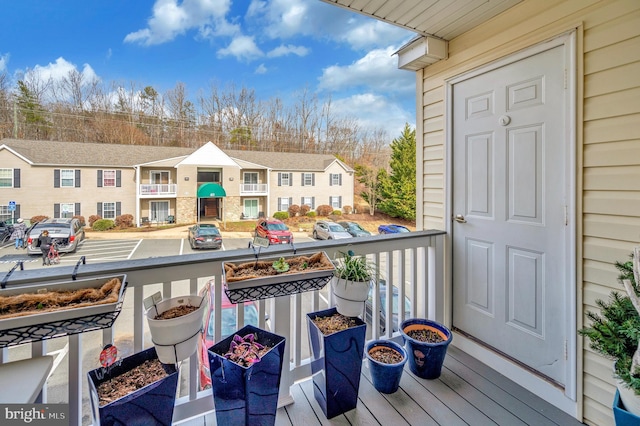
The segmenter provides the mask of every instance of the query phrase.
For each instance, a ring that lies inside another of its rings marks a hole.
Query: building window
[[[75,170],[71,169],[61,169],[60,172],[60,176],[61,182],[60,180],[61,187],[74,187],[75,185]]]
[[[291,173],[278,173],[278,186],[292,186],[292,184]]]
[[[4,169],[0,169],[0,187],[13,187],[13,169],[6,169],[2,168]]]
[[[103,181],[102,183],[103,187],[115,187],[116,185],[116,171],[114,170],[103,170]]]
[[[288,211],[290,204],[291,206],[290,199],[291,198],[284,197],[280,198],[278,198],[278,211]]]
[[[71,218],[74,216],[75,208],[75,203],[60,203],[60,217],[63,218]]]
[[[341,196],[334,196],[330,197],[330,204],[334,209],[338,209],[342,208],[341,201]]]
[[[340,174],[330,174],[330,186],[341,186],[342,184],[342,178],[341,180],[342,175]]]
[[[315,197],[302,197],[301,201],[301,205],[305,205],[309,206],[312,210],[315,209],[314,200],[315,202]]]
[[[302,186],[314,186],[315,182],[314,181],[314,174],[312,173],[302,173]]]
[[[116,203],[114,202],[103,202],[102,205],[102,218],[107,219],[115,219],[116,215]]]

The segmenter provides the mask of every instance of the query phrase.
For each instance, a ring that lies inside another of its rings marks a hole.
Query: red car
[[[198,294],[203,295],[207,286],[210,286],[209,297],[202,303],[206,303],[203,321],[203,330],[201,337],[198,341],[199,375],[201,389],[208,389],[211,385],[210,372],[208,354],[208,350],[215,342],[213,341],[215,313],[214,310],[214,285],[211,280]],[[223,290],[221,305],[222,310],[221,315],[221,340],[237,331],[238,329],[236,321],[236,305],[230,302],[225,292]],[[258,326],[258,311],[256,302],[244,302],[244,324],[249,325]]]
[[[255,230],[255,235],[261,237],[267,238],[269,240],[269,244],[288,244],[293,242],[293,235],[289,229],[282,221],[275,219],[262,219],[257,222]]]

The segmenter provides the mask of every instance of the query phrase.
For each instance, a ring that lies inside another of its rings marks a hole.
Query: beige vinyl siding
[[[422,183],[419,212],[424,229],[445,229],[446,166],[446,80],[516,52],[577,28],[577,148],[576,153],[578,196],[577,204],[578,234],[578,291],[581,326],[586,320],[584,311],[595,309],[595,299],[606,299],[612,289],[621,290],[613,262],[627,259],[634,245],[640,243],[640,0],[603,1],[589,0],[544,1],[527,0],[483,25],[450,41],[449,58],[422,70],[423,79],[418,82],[418,99],[423,101],[417,113],[422,140]],[[613,424],[611,404],[615,390],[611,376],[612,362],[590,351],[586,341],[578,365],[584,366],[577,392],[583,396],[581,409],[584,423],[606,425]]]

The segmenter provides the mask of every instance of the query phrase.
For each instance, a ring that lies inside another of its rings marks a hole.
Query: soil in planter
[[[40,293],[28,293],[10,296],[0,296],[0,319],[11,318],[62,310],[117,302],[120,290],[122,284],[120,279],[113,278],[98,288],[87,288],[75,290],[57,291],[51,291]]]
[[[395,364],[399,363],[403,360],[403,356],[399,352],[394,349],[384,346],[373,347],[369,352],[369,355],[375,360],[382,363],[389,364]]]
[[[328,258],[321,251],[311,256],[299,256],[285,259],[289,266],[289,271],[282,273],[277,271],[272,267],[273,261],[255,261],[243,263],[238,265],[231,263],[224,263],[225,273],[227,282],[234,282],[261,277],[270,276],[281,274],[283,275],[303,272],[334,269],[334,266]]]
[[[338,313],[336,313],[330,316],[312,318],[312,320],[324,335],[328,335],[333,333],[357,326],[355,318],[345,316]]]
[[[140,365],[118,376],[108,379],[97,387],[97,391],[99,400],[99,405],[103,406],[112,402],[167,376],[166,372],[158,359],[153,359],[146,361]]]
[[[182,316],[187,315],[197,310],[198,308],[197,306],[185,305],[180,305],[169,309],[158,315],[153,319],[157,320],[161,320],[177,318]]]
[[[433,343],[439,343],[445,341],[440,334],[433,330],[427,329],[419,329],[417,330],[412,330],[405,333],[409,336],[414,339],[422,342]]]

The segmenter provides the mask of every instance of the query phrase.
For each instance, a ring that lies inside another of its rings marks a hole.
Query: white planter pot
[[[331,281],[331,287],[335,298],[336,308],[339,313],[346,316],[351,317],[362,315],[364,310],[364,303],[367,299],[371,282],[372,281],[360,282],[348,281],[334,276]]]
[[[203,297],[199,296],[182,296],[164,300],[146,310],[146,315],[151,335],[159,360],[165,364],[174,364],[191,356],[197,350],[197,342],[202,326],[203,311],[205,305],[202,301]],[[177,318],[156,320],[155,317],[172,308],[180,305],[188,305],[200,307],[198,309],[186,315]]]
[[[640,396],[635,394],[634,390],[625,386],[623,382],[617,379],[617,388],[619,392],[620,398],[626,410],[635,415],[640,417]]]

